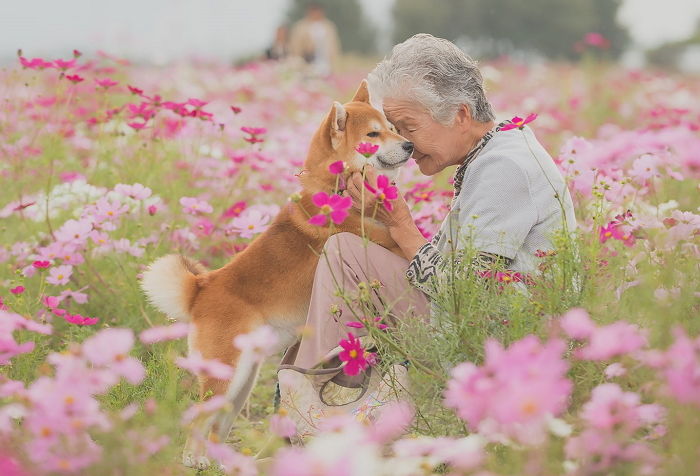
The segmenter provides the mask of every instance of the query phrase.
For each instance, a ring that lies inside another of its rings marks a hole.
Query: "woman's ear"
[[[469,107],[465,104],[461,104],[458,109],[455,118],[455,124],[463,128],[467,128],[471,127],[472,119],[471,113]]]

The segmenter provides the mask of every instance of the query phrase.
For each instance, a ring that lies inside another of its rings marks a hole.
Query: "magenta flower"
[[[320,208],[320,213],[312,217],[307,221],[311,224],[318,226],[325,226],[328,221],[328,216],[336,225],[342,223],[347,217],[349,213],[348,210],[352,205],[352,197],[345,197],[335,194],[330,196],[324,192],[318,192],[312,196],[312,201],[316,206]]]
[[[342,161],[337,161],[330,164],[328,168],[330,173],[336,175],[340,174],[345,170],[346,166],[344,162]]]
[[[95,325],[99,320],[99,318],[93,318],[81,315],[82,314],[71,314],[66,311],[62,309],[54,309],[54,314],[57,314],[69,323],[83,326],[86,325]]]
[[[361,142],[355,149],[355,150],[366,158],[368,158],[375,154],[379,148],[379,145],[375,145],[370,143]]]
[[[368,353],[363,349],[360,341],[352,333],[348,333],[348,339],[342,339],[338,344],[344,349],[338,356],[341,361],[347,363],[343,368],[345,374],[352,376],[357,375],[362,371],[364,371],[370,364],[372,353]]]
[[[25,291],[25,287],[20,285],[10,289],[10,292],[13,294],[17,295],[21,294]]]
[[[68,75],[64,76],[70,81],[75,84],[81,82],[85,79],[77,74],[72,74],[74,75]]]
[[[235,203],[230,207],[223,212],[222,217],[225,218],[237,217],[246,209],[247,205],[247,201],[240,201]]]
[[[391,185],[387,176],[383,175],[379,175],[377,178],[377,189],[374,189],[366,180],[364,184],[365,188],[375,195],[377,201],[383,205],[387,211],[393,211],[393,207],[391,200],[398,198],[398,190],[396,186]]]
[[[503,125],[500,130],[505,131],[517,128],[521,130],[523,129],[525,125],[533,121],[537,118],[537,113],[532,113],[524,119],[518,116],[516,116],[511,119],[511,123]]]
[[[207,202],[203,200],[200,200],[194,197],[181,197],[179,202],[183,207],[183,211],[188,214],[196,215],[200,213],[209,213],[213,211],[213,207]]]
[[[34,58],[28,61],[25,57],[21,56],[19,58],[21,64],[22,64],[23,68],[36,69],[42,70],[46,68],[53,68],[54,66],[53,62],[49,61],[46,61],[41,58]]]
[[[254,136],[257,135],[265,134],[268,130],[265,128],[251,127],[241,127],[241,130],[246,133]]]
[[[32,267],[39,269],[45,269],[51,266],[51,262],[47,260],[37,260],[32,263]]]

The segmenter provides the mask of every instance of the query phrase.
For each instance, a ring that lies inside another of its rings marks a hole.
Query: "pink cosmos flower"
[[[376,420],[371,426],[369,430],[369,440],[381,444],[385,444],[397,438],[402,435],[407,431],[415,416],[415,410],[411,404],[405,401],[395,401],[383,406]]]
[[[216,443],[212,441],[206,441],[206,448],[207,454],[214,460],[219,463],[225,474],[244,476],[257,476],[258,472],[256,462],[253,457],[244,455],[235,451],[232,447],[225,443]]]
[[[65,71],[66,70],[74,67],[76,62],[76,59],[66,60],[61,59],[57,59],[53,61],[55,68],[58,69]]]
[[[223,408],[229,402],[225,395],[215,395],[207,400],[193,404],[182,414],[182,424],[188,424],[200,415],[205,414],[212,413]]]
[[[331,163],[328,168],[329,172],[332,174],[336,175],[340,174],[345,170],[346,166],[344,162],[342,161],[337,161],[332,163]]]
[[[362,142],[356,146],[355,150],[366,158],[368,158],[375,154],[379,148],[379,145],[376,145],[369,143]]]
[[[607,360],[613,357],[630,353],[639,350],[647,345],[645,332],[638,327],[621,320],[608,325],[599,327],[594,324],[585,310],[579,308],[575,308],[566,313],[562,318],[561,323],[563,329],[570,337],[574,339],[587,341],[586,345],[576,351],[576,356],[581,359],[588,360]]]
[[[13,294],[17,295],[21,294],[25,291],[25,287],[20,285],[10,289],[10,292]]]
[[[273,328],[267,325],[262,325],[253,331],[246,334],[242,334],[235,337],[233,341],[234,346],[244,352],[251,352],[254,359],[259,361],[264,360],[267,356],[271,355],[277,350],[277,346],[279,339]]]
[[[610,45],[610,41],[601,34],[596,32],[590,32],[585,35],[583,40],[584,44],[602,49],[607,49]]]
[[[553,339],[542,345],[534,335],[529,335],[505,349],[495,340],[489,339],[485,346],[486,354],[483,366],[479,367],[469,362],[463,363],[454,368],[445,395],[445,406],[456,409],[459,416],[474,430],[497,441],[503,434],[524,444],[536,445],[544,441],[549,419],[565,410],[573,383],[565,377],[569,364],[561,357],[567,346],[563,340]]]
[[[114,186],[114,191],[126,197],[134,198],[132,199],[137,200],[144,200],[149,197],[150,197],[153,192],[150,188],[142,186],[139,182],[132,185],[127,185],[122,183],[118,183],[118,184]]]
[[[391,185],[388,177],[382,174],[377,177],[377,189],[375,189],[365,181],[364,184],[365,188],[375,195],[377,201],[383,205],[388,211],[392,211],[393,207],[391,200],[398,198],[398,190],[396,186]]]
[[[39,269],[45,269],[51,266],[51,262],[47,260],[37,260],[32,263],[32,267]]]
[[[141,363],[137,358],[127,356],[134,343],[134,337],[132,329],[120,328],[108,328],[101,331],[85,340],[82,345],[82,352],[86,359],[95,366],[106,367],[118,375],[123,376],[126,380],[135,385],[141,382],[145,375],[145,371]]]
[[[308,221],[311,224],[318,226],[326,226],[329,216],[333,223],[340,224],[346,219],[349,214],[348,210],[352,205],[352,197],[345,197],[335,194],[330,196],[324,192],[318,192],[312,196],[312,201],[316,206],[320,208],[320,213],[311,217]]]
[[[183,207],[183,212],[189,214],[196,215],[202,213],[210,213],[213,211],[213,207],[205,200],[200,200],[194,197],[181,197],[179,202]]]
[[[152,216],[156,213],[158,209],[156,205],[150,205],[147,210],[148,210],[149,215]]]
[[[257,209],[250,209],[239,216],[235,217],[231,220],[230,230],[239,234],[243,238],[250,238],[259,233],[266,231],[270,224],[270,215]]]
[[[187,336],[190,327],[188,323],[182,322],[178,322],[174,324],[166,326],[158,326],[152,327],[141,332],[139,336],[140,341],[145,344],[151,344],[165,341],[178,339]]]
[[[70,265],[60,265],[53,268],[49,271],[49,276],[45,279],[48,283],[56,285],[64,285],[68,283],[70,278],[72,274],[73,267]]]
[[[111,78],[107,78],[103,79],[95,79],[95,82],[97,82],[99,86],[105,89],[107,89],[117,84],[118,84],[118,82],[110,79]]]
[[[532,113],[524,119],[518,116],[516,116],[511,119],[511,123],[506,124],[499,130],[506,131],[517,128],[521,130],[523,129],[525,125],[533,121],[537,118],[537,113]]]
[[[269,421],[270,425],[270,429],[272,433],[280,437],[284,438],[288,438],[293,436],[297,433],[296,424],[292,419],[284,414],[278,413],[270,417]]]
[[[573,308],[563,315],[560,321],[561,327],[570,338],[581,340],[586,339],[592,335],[596,328],[596,326],[585,309],[579,308]]]
[[[351,376],[357,375],[366,369],[370,364],[370,357],[371,353],[366,352],[362,347],[361,342],[352,333],[348,333],[348,339],[342,339],[338,344],[344,349],[338,356],[341,361],[347,363],[343,368],[344,373]]]
[[[196,375],[208,376],[223,380],[229,380],[233,375],[234,368],[217,360],[209,359],[205,359],[198,353],[194,352],[187,357],[179,357],[175,359],[175,364],[184,369],[187,370]]]
[[[700,407],[700,337],[690,338],[682,327],[678,326],[673,329],[674,343],[664,352],[648,352],[642,356],[642,360],[645,364],[658,370],[665,379],[666,392],[681,403],[690,404]]]
[[[85,79],[77,74],[72,74],[74,75],[68,75],[64,76],[70,81],[75,84],[81,82]]]

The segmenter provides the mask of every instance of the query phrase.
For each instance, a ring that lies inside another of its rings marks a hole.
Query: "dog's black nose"
[[[403,150],[408,151],[406,152],[412,153],[414,148],[414,144],[411,142],[409,141],[405,141],[407,142],[403,142],[402,146]]]

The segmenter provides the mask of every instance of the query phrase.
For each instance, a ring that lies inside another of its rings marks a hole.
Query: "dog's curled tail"
[[[143,273],[140,284],[148,299],[156,308],[173,318],[184,321],[189,321],[191,317],[190,311],[192,303],[203,283],[202,276],[207,271],[204,266],[194,260],[178,254],[170,254],[157,259]]]

